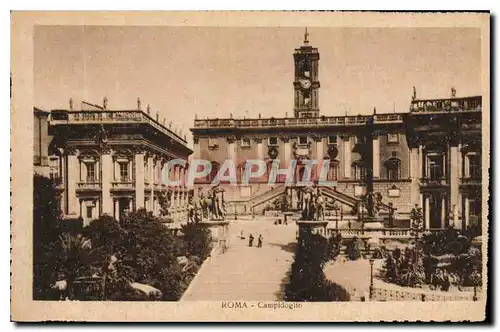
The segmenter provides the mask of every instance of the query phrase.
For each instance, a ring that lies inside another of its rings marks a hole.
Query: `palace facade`
[[[144,208],[159,216],[160,212],[160,196],[168,193],[170,204],[169,213],[173,218],[184,219],[187,213],[188,190],[184,185],[169,189],[164,183],[163,173],[167,162],[172,159],[187,159],[192,152],[187,146],[185,138],[165,125],[165,120],[161,121],[158,114],[152,116],[149,108],[142,110],[139,98],[136,109],[109,110],[106,97],[101,105],[82,102],[81,109],[74,109],[71,99],[69,109],[60,109],[42,113],[35,111],[35,114],[48,115],[45,128],[41,124],[42,132],[47,132],[47,152],[35,153],[35,165],[38,160],[48,166],[48,175],[54,179],[61,194],[61,209],[65,218],[82,218],[85,224],[105,213],[118,220],[128,211]],[[177,166],[171,173],[171,179],[182,179],[185,169]],[[35,150],[45,150],[35,143]]]
[[[328,181],[336,181],[336,186],[320,187],[335,213],[360,217],[360,204],[366,197],[367,191],[380,194],[383,200],[377,202],[379,210],[391,212],[394,225],[408,227],[410,212],[415,205],[422,206],[426,228],[465,228],[480,224],[482,171],[481,158],[481,128],[482,96],[458,98],[453,88],[450,97],[436,100],[418,99],[414,90],[408,112],[381,114],[374,109],[372,114],[353,116],[322,116],[319,107],[319,50],[309,45],[306,32],[304,44],[293,53],[295,77],[293,83],[294,117],[250,118],[215,118],[195,119],[192,130],[194,145],[193,159],[211,160],[212,174],[196,182],[199,188],[208,187],[226,159],[231,159],[237,167],[240,178],[247,159],[262,159],[270,166],[274,160],[279,160],[280,168],[287,168],[291,160],[316,160],[328,163]],[[264,176],[247,184],[230,185],[223,183],[228,213],[241,214],[257,214],[284,195],[291,197],[293,211],[298,206],[297,192],[279,180],[273,187],[267,184],[268,178]],[[297,184],[304,171],[304,166],[299,163],[295,173]],[[313,173],[320,174],[317,165]]]

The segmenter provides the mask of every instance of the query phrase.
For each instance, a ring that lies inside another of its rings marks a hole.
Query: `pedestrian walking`
[[[244,239],[243,232],[243,230],[241,230],[240,235],[240,239]]]
[[[258,240],[258,247],[262,247],[262,243],[263,239],[262,235],[260,233]]]
[[[253,242],[254,238],[252,234],[250,232],[249,239],[249,247],[252,247],[253,246]]]

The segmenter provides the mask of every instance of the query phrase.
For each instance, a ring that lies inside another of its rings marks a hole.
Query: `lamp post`
[[[374,258],[372,257],[369,258],[370,268],[370,280],[369,293],[369,297],[370,301],[372,300],[373,296],[373,270]]]

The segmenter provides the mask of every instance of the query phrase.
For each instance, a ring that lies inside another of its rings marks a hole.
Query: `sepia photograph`
[[[30,303],[74,310],[74,320],[108,320],[102,312],[111,307],[120,320],[140,305],[168,305],[205,313],[194,320],[229,320],[266,320],[300,320],[317,305],[349,305],[350,319],[320,306],[322,315],[318,320],[373,321],[388,319],[396,300],[402,312],[421,307],[428,316],[413,316],[417,320],[477,320],[485,315],[489,177],[489,15],[485,13],[435,14],[409,13],[323,13],[315,19],[313,13],[232,13],[234,23],[202,24],[196,22],[223,22],[223,13],[158,13],[149,21],[144,14],[142,24],[108,23],[88,12],[72,25],[72,17],[53,13],[45,17],[48,23],[30,25],[30,40],[14,30],[12,43],[30,43],[32,67],[21,69],[31,76],[26,109],[15,107],[22,96],[15,65],[11,74],[13,127],[12,144],[23,153],[25,172],[13,169],[13,200],[13,229],[14,264],[13,295]],[[16,320],[69,320],[67,314],[47,311],[43,316],[17,310]],[[162,306],[142,316],[145,306],[133,314],[132,321],[177,320],[180,316],[161,317]],[[186,24],[160,24],[162,15],[193,19]],[[14,13],[13,19],[25,24],[42,13]],[[15,127],[15,117],[30,123],[30,127]],[[256,24],[260,18],[264,22],[284,20],[282,24]],[[343,24],[330,22],[345,14]],[[22,255],[22,270],[14,263]],[[33,141],[32,149],[19,136]],[[15,249],[15,242],[22,243],[22,252]],[[26,196],[15,195],[21,186]],[[25,217],[16,221],[17,209]],[[62,17],[62,23],[49,23]]]

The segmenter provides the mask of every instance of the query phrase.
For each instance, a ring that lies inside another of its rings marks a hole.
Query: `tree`
[[[200,262],[204,261],[209,255],[212,249],[212,239],[210,230],[197,223],[190,222],[182,226],[183,239],[186,253],[187,256],[194,256],[198,257]]]
[[[122,265],[130,268],[128,278],[140,283],[145,283],[161,290],[164,300],[178,300],[182,294],[183,290],[180,283],[182,277],[180,268],[176,258],[180,251],[180,240],[174,237],[166,226],[160,220],[144,209],[140,209],[127,215],[122,222],[122,227],[128,234],[129,242],[122,255]]]
[[[411,222],[410,227],[410,234],[412,238],[412,243],[415,249],[414,252],[416,256],[414,260],[413,259],[414,264],[419,264],[419,259],[420,253],[422,250],[421,236],[423,232],[423,219],[422,208],[418,207],[418,205],[415,205],[411,212],[410,217]]]
[[[295,254],[295,259],[292,265],[289,277],[289,282],[285,288],[285,300],[290,301],[349,301],[349,295],[346,290],[326,279],[323,270],[323,266],[330,258],[329,245],[327,239],[318,234],[312,234],[310,232],[301,232],[301,238]]]
[[[33,271],[34,276],[33,283],[33,298],[36,300],[41,300],[58,299],[50,289],[51,285],[57,277],[56,272],[53,267],[57,261],[57,257],[56,246],[61,232],[59,227],[61,211],[60,210],[60,199],[52,180],[41,175],[35,174],[33,183],[34,187],[33,194]]]

